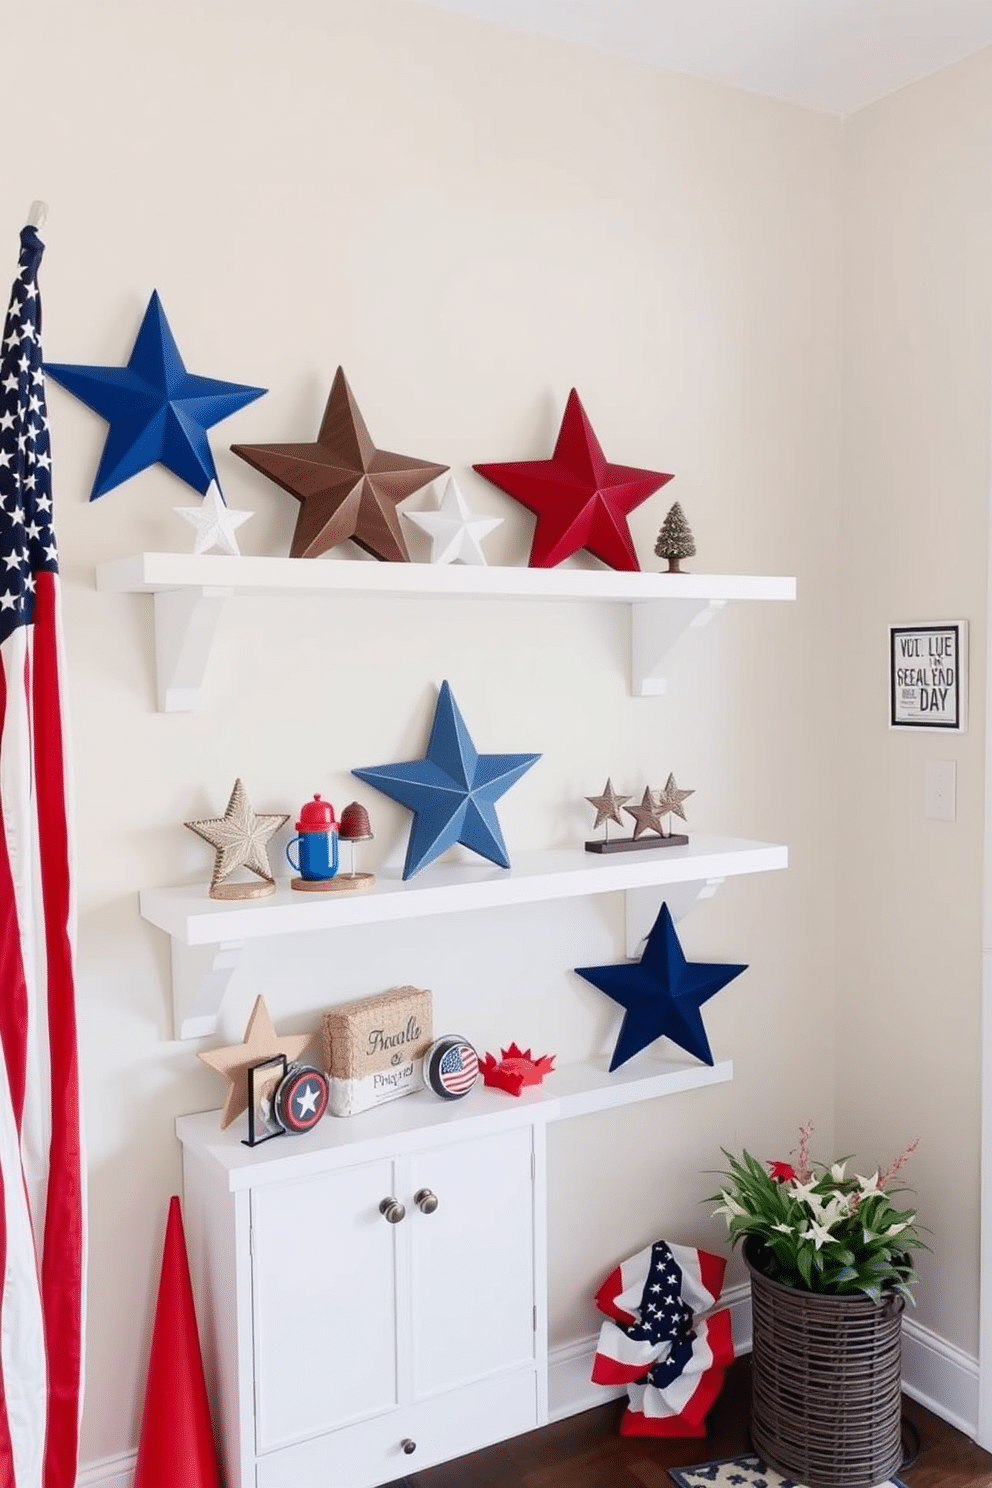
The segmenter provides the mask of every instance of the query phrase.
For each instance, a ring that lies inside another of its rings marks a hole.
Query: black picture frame
[[[966,620],[947,621],[889,625],[888,721],[890,729],[919,730],[962,733],[967,730],[968,674],[968,626]]]
[[[285,1129],[275,1114],[274,1097],[276,1089],[286,1073],[287,1059],[285,1054],[276,1054],[251,1066],[247,1070],[248,1094],[248,1136],[243,1145],[255,1146],[276,1136],[285,1134]]]

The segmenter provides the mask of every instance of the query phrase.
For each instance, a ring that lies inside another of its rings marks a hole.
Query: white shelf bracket
[[[191,947],[173,936],[171,941],[174,1031],[175,1039],[189,1039],[209,1036],[215,1033],[221,1006],[230,981],[240,962],[245,941],[233,941]]]
[[[661,696],[666,690],[664,668],[671,650],[686,629],[705,626],[725,606],[726,600],[679,598],[671,600],[634,602],[631,607],[631,691],[634,696]]]
[[[702,880],[625,891],[626,953],[629,959],[639,959],[643,952],[646,939],[658,915],[662,902],[666,903],[674,921],[678,923],[697,903],[713,897],[725,880],[721,876]]]
[[[154,592],[155,647],[159,712],[191,712],[199,706],[200,692],[217,625],[225,600],[233,591],[229,588],[185,588]]]

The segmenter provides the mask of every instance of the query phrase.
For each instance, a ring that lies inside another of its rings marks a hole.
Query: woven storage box
[[[329,1077],[329,1110],[334,1115],[347,1116],[423,1088],[423,1056],[432,1043],[432,999],[430,990],[404,986],[391,992],[343,1004],[324,1013],[322,1021],[323,1061]]]
[[[751,1279],[753,1329],[751,1438],[754,1451],[784,1476],[811,1488],[876,1488],[898,1471],[902,1460],[901,1425],[901,1329],[904,1300],[895,1293],[876,1304],[863,1295],[825,1296],[800,1291],[769,1279],[754,1263],[756,1254],[749,1241],[743,1250]]]

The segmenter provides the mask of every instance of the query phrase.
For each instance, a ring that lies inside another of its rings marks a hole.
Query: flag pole
[[[36,200],[31,203],[29,210],[27,219],[28,225],[32,226],[37,230],[41,229],[47,217],[49,209],[48,204],[44,201],[40,200]]]

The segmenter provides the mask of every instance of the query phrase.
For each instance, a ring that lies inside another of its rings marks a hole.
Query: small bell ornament
[[[350,871],[339,875],[334,887],[357,889],[370,888],[375,882],[375,875],[370,873],[356,873],[355,868],[355,843],[374,840],[368,813],[365,807],[359,802],[353,802],[344,808],[339,826],[339,834],[342,841],[349,843],[350,855]]]

